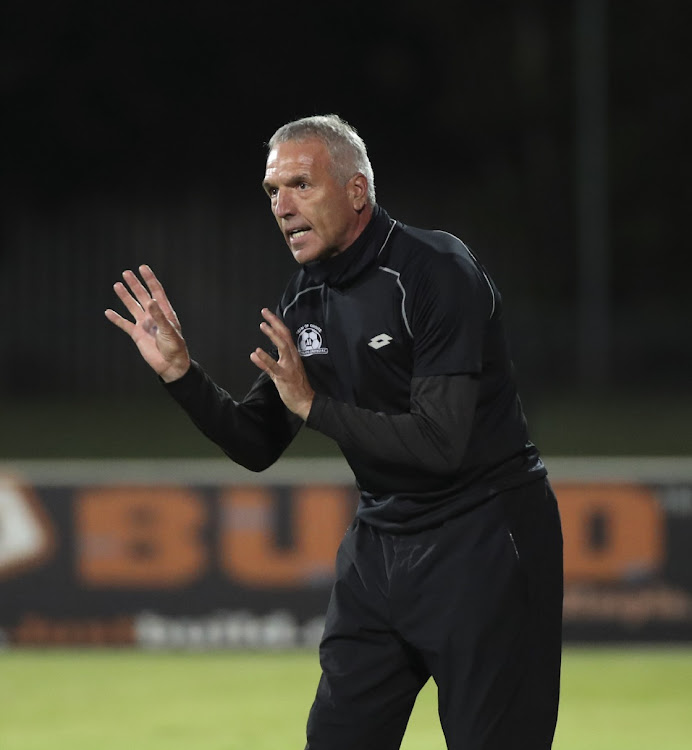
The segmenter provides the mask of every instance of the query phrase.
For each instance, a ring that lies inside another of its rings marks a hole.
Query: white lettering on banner
[[[607,589],[575,585],[566,587],[564,598],[564,615],[566,623],[583,622],[617,622],[631,627],[649,623],[692,623],[692,596],[684,590],[670,586],[655,584],[629,590]]]
[[[182,649],[248,648],[292,648],[298,646],[316,647],[319,643],[324,627],[324,617],[317,617],[301,625],[289,612],[278,610],[263,616],[258,616],[246,610],[233,611],[223,611],[204,617],[166,617],[150,612],[141,613],[135,617],[135,642],[144,648],[157,649],[177,648]]]
[[[40,506],[30,493],[11,478],[0,476],[0,578],[5,576],[19,568],[32,567],[41,563],[51,552],[53,545],[53,531],[48,521],[44,516]]]

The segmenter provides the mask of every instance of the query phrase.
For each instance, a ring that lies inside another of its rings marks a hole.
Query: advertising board
[[[317,644],[331,587],[335,551],[354,513],[358,497],[345,463],[327,460],[289,461],[259,476],[222,462],[74,462],[55,464],[29,462],[0,465],[0,641],[4,646],[135,645],[147,648],[284,648]],[[688,462],[556,460],[551,478],[560,504],[565,547],[565,636],[568,641],[692,641],[692,469]]]

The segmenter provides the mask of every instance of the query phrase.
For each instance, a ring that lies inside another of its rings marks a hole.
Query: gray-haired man
[[[562,544],[557,506],[537,450],[530,441],[516,389],[502,321],[502,301],[493,281],[462,241],[444,232],[415,229],[393,219],[375,202],[374,180],[365,145],[352,127],[334,115],[307,118],[282,126],[271,139],[263,185],[284,238],[301,267],[289,282],[275,314],[264,308],[262,328],[274,347],[274,356],[259,347],[249,356],[262,373],[240,403],[216,385],[188,355],[175,314],[159,281],[147,266],[140,269],[146,287],[129,270],[115,288],[135,322],[107,310],[107,317],[131,336],[145,358],[200,429],[236,461],[256,471],[267,467],[279,457],[303,424],[335,439],[353,470],[360,492],[359,508],[337,554],[336,576],[320,650],[322,676],[307,724],[309,750],[393,750],[399,747],[417,693],[432,675],[438,686],[440,716],[448,747],[457,750],[545,750],[551,746],[557,715],[561,650]]]

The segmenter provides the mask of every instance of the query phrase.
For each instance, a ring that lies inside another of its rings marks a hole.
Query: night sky
[[[22,287],[19,258],[31,253],[37,269],[51,252],[44,243],[27,246],[20,222],[48,225],[95,195],[117,207],[135,199],[146,210],[171,211],[194,188],[239,216],[265,208],[260,188],[266,141],[282,122],[307,114],[337,112],[355,125],[368,144],[382,205],[406,223],[447,228],[485,251],[495,277],[513,300],[520,319],[534,327],[561,309],[566,330],[547,325],[546,344],[556,355],[540,357],[525,346],[526,365],[538,379],[556,375],[568,382],[574,363],[572,317],[576,294],[574,3],[533,0],[510,2],[264,2],[260,3],[66,0],[62,2],[5,0],[0,11],[0,86],[3,104],[0,144],[5,305],[14,305]],[[683,385],[692,375],[689,290],[690,254],[686,216],[692,197],[689,180],[692,122],[690,104],[689,5],[683,1],[635,2],[611,3],[608,13],[608,217],[613,328],[613,379],[671,378]],[[17,378],[5,378],[0,387],[11,394]],[[22,348],[15,339],[9,343],[14,354]]]

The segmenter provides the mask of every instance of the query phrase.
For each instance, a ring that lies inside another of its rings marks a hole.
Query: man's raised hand
[[[315,394],[309,382],[300,356],[294,343],[290,332],[281,319],[265,307],[261,312],[266,321],[260,323],[260,328],[277,348],[279,356],[278,362],[260,347],[250,354],[251,361],[272,379],[283,402],[289,410],[306,420],[310,411]]]
[[[123,272],[123,278],[128,286],[118,281],[114,286],[114,290],[129,312],[134,320],[127,320],[110,308],[105,311],[106,318],[130,336],[144,359],[165,382],[176,380],[183,376],[189,368],[190,360],[178,318],[168,299],[163,287],[149,266],[143,265],[138,268],[144,283],[130,270]]]

